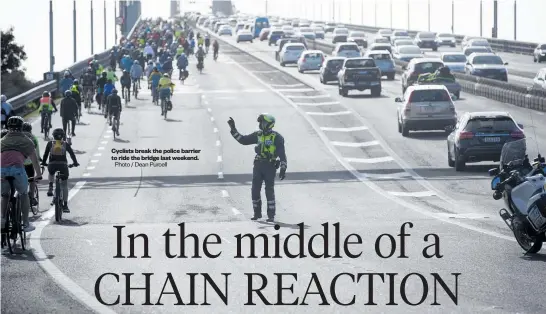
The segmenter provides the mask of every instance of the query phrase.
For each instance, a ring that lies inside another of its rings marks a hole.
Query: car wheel
[[[298,72],[300,73],[304,73],[304,71],[298,68]]]
[[[319,76],[319,80],[321,84],[325,84],[324,83],[322,76]]]
[[[452,159],[452,157],[450,153],[449,146],[448,144],[448,155],[447,153],[448,159],[448,165],[449,167],[453,167],[455,166],[455,162]]]
[[[438,50],[438,48],[436,47],[431,49],[435,52],[439,51]]]
[[[401,125],[401,132],[403,137],[407,137],[409,134],[409,130],[406,125],[402,122]]]
[[[284,62],[280,62],[280,64],[283,68],[285,65],[285,63]]]
[[[455,95],[457,99],[460,99],[460,92],[461,91],[457,92],[453,95]]]
[[[371,94],[373,97],[377,97],[381,96],[381,91],[382,91],[381,87],[375,87],[371,89]]]
[[[534,55],[533,58],[533,62],[535,62],[536,63],[540,61],[538,60],[537,59]]]
[[[270,43],[269,41],[268,46],[271,46],[271,42]]]
[[[235,42],[239,43],[241,41],[238,40]]]
[[[341,93],[342,97],[348,97],[349,91],[348,89],[344,88],[342,88]]]
[[[249,41],[252,43],[253,43],[253,40]]]
[[[398,132],[401,133],[402,133],[402,128],[399,118],[397,118]]]
[[[395,74],[393,73],[394,74],[389,74],[387,78],[389,79],[387,80],[394,80],[395,78]]]
[[[342,90],[341,86],[338,86],[338,94],[341,95],[342,95]]]
[[[465,164],[464,160],[461,160],[460,154],[459,154],[458,150],[455,150],[455,158],[454,162],[455,166],[455,170],[459,172],[464,170],[466,165]]]

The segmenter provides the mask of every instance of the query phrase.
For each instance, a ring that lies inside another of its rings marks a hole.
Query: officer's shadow
[[[268,222],[264,220],[255,221],[263,226],[258,227],[260,228],[258,229],[274,228],[275,225],[277,225],[281,227],[281,228],[285,228],[299,230],[299,228],[298,224],[290,224],[277,221],[272,222]],[[304,230],[309,228],[310,226],[304,224]]]

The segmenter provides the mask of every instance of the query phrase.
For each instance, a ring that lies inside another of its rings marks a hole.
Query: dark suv
[[[447,148],[448,152],[447,157],[449,167],[455,167],[456,172],[464,170],[466,163],[486,161],[491,161],[496,162],[500,160],[501,152],[504,144],[508,142],[525,138],[522,125],[516,123],[512,116],[506,112],[468,112],[460,117],[453,131],[447,138]]]
[[[338,73],[341,69],[343,65],[345,58],[341,57],[328,57],[323,63],[323,65],[320,70],[319,79],[322,84],[326,84],[331,81],[338,81]]]

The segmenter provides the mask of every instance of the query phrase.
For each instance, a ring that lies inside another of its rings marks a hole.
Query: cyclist
[[[198,36],[197,44],[198,46],[202,46],[204,43],[204,39],[199,35],[201,34],[198,34],[197,38]]]
[[[61,91],[65,91],[71,89],[74,80],[70,77],[70,73],[67,71],[64,72],[64,77],[60,82],[60,89]]]
[[[60,105],[61,107],[60,114],[62,118],[62,124],[64,132],[68,131],[67,130],[68,124],[71,121],[72,129],[71,135],[74,136],[76,117],[78,114],[78,105],[76,101],[72,96],[72,91],[68,90],[64,92],[65,98],[62,99]]]
[[[49,123],[49,128],[51,128],[52,127],[51,122],[51,118],[52,110],[53,108],[56,113],[58,110],[52,98],[51,97],[49,92],[45,91],[43,94],[42,98],[40,100],[40,105],[39,112],[41,116],[41,133],[44,133],[45,127],[44,123],[46,120],[46,116],[47,116]]]
[[[198,60],[198,69],[199,67],[199,63],[203,69],[204,67],[204,61],[205,53],[202,46],[199,46],[197,53],[196,51],[196,56]]]
[[[214,58],[215,60],[218,56],[219,48],[219,44],[217,40],[214,40],[213,45],[213,50]]]
[[[3,93],[0,97],[1,103],[1,124],[2,128],[4,128],[7,121],[12,115],[13,113],[13,109],[12,105],[7,102],[7,98]]]
[[[109,95],[111,95],[112,91],[115,89],[115,85],[113,84],[112,80],[108,79],[106,84],[104,85],[103,104],[106,105],[106,101]],[[105,118],[107,118],[106,109],[105,111]]]
[[[29,223],[30,200],[27,196],[28,192],[28,178],[24,166],[25,159],[30,158],[34,167],[35,173],[40,174],[35,177],[35,181],[41,180],[41,175],[39,163],[34,144],[22,131],[24,121],[22,117],[18,116],[12,116],[7,121],[6,126],[9,132],[1,139],[1,163],[0,174],[2,181],[1,187],[2,229],[5,227],[5,217],[10,190],[10,185],[5,181],[5,177],[9,176],[14,177],[14,188],[21,196],[21,209],[23,216],[23,231],[28,232],[32,231],[36,228]]]
[[[74,79],[73,84],[70,89],[72,93],[71,96],[77,102],[78,106],[78,115],[81,116],[81,109],[82,97],[81,92],[82,94],[82,89],[80,85],[79,87],[79,81]]]
[[[108,68],[107,75],[107,79],[111,80],[113,84],[114,83],[117,82],[118,79],[116,73],[115,75],[115,71],[111,68]]]
[[[131,88],[132,80],[131,82],[131,77],[128,71],[124,69],[122,77],[121,76],[120,81],[122,89],[122,98],[126,97],[125,96],[125,90],[127,90],[127,101],[130,101]]]
[[[184,71],[185,72],[189,62],[185,54],[183,53],[182,53],[177,60],[177,66],[179,70],[179,79],[181,79],[183,75]]]
[[[83,89],[83,98],[89,101],[90,105],[93,101],[92,96],[91,97],[91,99],[87,99],[88,97],[94,93],[94,87],[96,83],[96,76],[93,72],[93,69],[89,66],[87,70],[80,78],[81,83],[82,81]],[[85,104],[85,108],[87,108],[87,104]]]
[[[146,78],[150,78],[149,77],[151,74],[153,70],[154,66],[152,61],[149,61],[147,66],[145,70]]]
[[[47,143],[42,160],[42,165],[45,167],[49,158],[48,172],[49,174],[49,185],[47,195],[49,196],[53,196],[53,190],[54,176],[57,171],[59,171],[61,175],[61,184],[64,196],[63,212],[69,213],[70,211],[67,205],[68,191],[68,182],[69,174],[68,161],[66,155],[67,151],[75,167],[79,166],[75,155],[71,147],[65,140],[65,133],[62,128],[57,128],[52,132],[53,140]]]
[[[119,121],[122,108],[121,102],[121,98],[119,97],[118,92],[115,88],[107,99],[107,108],[109,123],[110,126],[112,126],[112,117],[114,116],[116,120],[118,120]],[[116,133],[119,137],[119,125],[116,125]]]
[[[170,77],[172,74],[173,69],[172,58],[169,56],[163,64],[162,66],[163,72],[164,73],[168,73]]]
[[[129,55],[127,54],[121,59],[122,69],[125,70],[130,71],[131,67],[133,63],[133,61]]]
[[[32,134],[32,125],[28,122],[24,122],[22,130],[33,143],[35,147],[36,153],[39,159],[40,153],[38,140],[36,136]],[[24,162],[25,170],[29,178],[34,177],[35,173],[33,164],[32,159],[28,158]],[[31,206],[35,206],[38,205],[38,201],[34,197],[31,192],[30,197]],[[32,181],[34,182],[30,182],[30,191],[34,191],[37,182]]]
[[[159,81],[159,88],[160,98],[163,102],[164,99],[166,105],[166,102],[173,93],[174,89],[174,85],[169,77],[169,76],[166,72],[161,79]],[[168,110],[162,106],[161,111],[161,115],[163,115],[164,114],[164,110]]]
[[[133,82],[138,81],[138,87],[140,90],[140,80],[143,74],[143,69],[138,60],[135,60],[130,70],[131,80],[132,78]]]
[[[205,52],[207,55],[209,50],[210,44],[210,39],[208,33],[207,35],[206,33],[204,42],[205,46]]]
[[[101,77],[97,80],[96,84],[97,90],[97,101],[99,106],[99,110],[101,109],[101,105],[103,102],[104,104],[106,100],[104,96],[104,87],[107,83],[108,82],[107,78],[107,74],[106,72],[102,72]]]
[[[148,79],[148,83],[149,82],[151,86],[152,96],[154,100],[156,99],[157,95],[157,90],[161,77],[162,79],[161,74],[156,67],[154,67]]]

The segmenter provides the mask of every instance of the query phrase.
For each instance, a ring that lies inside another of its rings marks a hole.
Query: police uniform
[[[261,193],[262,182],[265,182],[265,191],[267,202],[267,212],[268,220],[272,221],[276,213],[276,206],[275,199],[274,184],[277,166],[278,162],[282,170],[283,177],[280,178],[284,180],[284,173],[287,167],[287,160],[286,156],[283,136],[276,131],[270,130],[265,132],[262,130],[254,132],[248,135],[241,135],[234,126],[231,131],[232,136],[242,145],[258,144],[255,148],[256,155],[254,160],[252,184],[251,192],[254,214],[253,221],[262,217],[261,206],[262,208]],[[280,164],[277,160],[277,156],[280,160]]]

